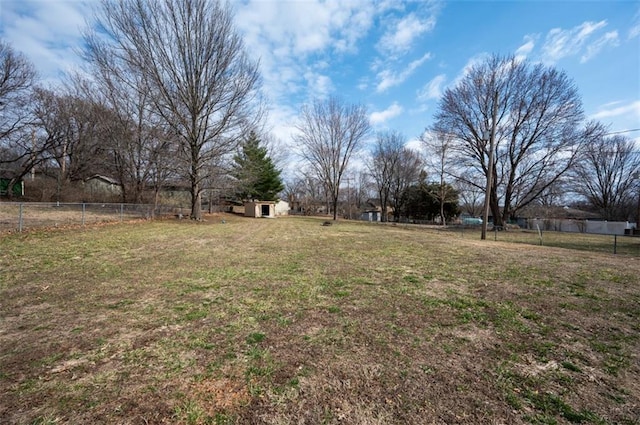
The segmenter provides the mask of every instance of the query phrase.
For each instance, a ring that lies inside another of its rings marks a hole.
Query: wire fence
[[[606,234],[550,231],[532,230],[518,230],[503,231],[493,230],[487,232],[487,239],[496,241],[564,248],[633,256],[640,257],[640,236],[636,235]],[[458,233],[465,238],[480,238],[481,231],[476,227],[461,226],[448,228],[446,231]]]
[[[0,202],[0,231],[16,231],[20,232],[30,229],[48,227],[64,227],[64,226],[127,221],[137,219],[147,219],[172,214],[182,214],[183,212],[171,206],[158,206],[142,204],[106,203],[38,203]]]
[[[120,222],[138,219],[148,219],[172,215],[181,217],[189,213],[185,210],[174,206],[156,206],[144,204],[106,203],[38,203],[0,202],[0,232],[22,231],[38,228],[93,224],[97,223]],[[640,257],[640,236],[548,231],[522,230],[510,230],[508,231],[487,231],[487,239],[496,241],[582,250]],[[439,232],[449,232],[452,236],[473,239],[480,239],[480,226],[429,226],[414,224],[385,223],[384,224],[417,227]]]

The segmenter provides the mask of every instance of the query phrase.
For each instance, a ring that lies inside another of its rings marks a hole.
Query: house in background
[[[277,216],[281,216],[288,215],[290,209],[289,204],[287,201],[279,200],[275,205],[275,215]]]
[[[382,210],[381,203],[380,199],[376,198],[370,198],[363,204],[363,208],[360,214],[360,220],[374,222],[380,222],[382,219]],[[387,205],[387,219],[390,220],[393,218],[393,209]]]
[[[381,213],[379,209],[369,209],[362,211],[360,215],[360,219],[364,221],[374,222],[378,222],[381,221]]]
[[[94,175],[84,180],[83,185],[85,194],[87,199],[93,201],[110,201],[119,200],[122,195],[122,188],[119,182],[112,178],[101,175]]]

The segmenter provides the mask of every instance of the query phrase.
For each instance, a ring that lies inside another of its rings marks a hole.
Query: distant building
[[[84,190],[87,198],[91,200],[110,201],[120,198],[122,195],[122,188],[119,182],[109,177],[101,175],[94,175],[84,180]]]
[[[252,201],[250,202],[245,202],[244,207],[246,217],[252,217],[275,218],[276,214],[276,203],[273,201]]]
[[[279,200],[275,205],[275,215],[277,216],[281,216],[288,215],[290,209],[289,204],[287,201]]]

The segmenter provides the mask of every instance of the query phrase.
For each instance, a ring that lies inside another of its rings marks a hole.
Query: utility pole
[[[483,140],[487,141],[488,140],[490,145],[487,174],[484,205],[483,212],[483,218],[481,230],[481,240],[486,240],[487,228],[490,204],[490,196],[492,183],[493,171],[493,162],[494,150],[493,135],[491,134],[487,135],[486,129],[483,133]]]
[[[32,129],[31,137],[32,141],[32,145],[31,156],[32,154],[31,161],[31,181],[35,181],[35,153],[36,147],[35,134],[35,130],[33,127]]]
[[[637,193],[638,198],[638,206],[636,214],[636,227],[635,234],[636,232],[639,236],[640,234],[640,172],[635,172],[634,177],[637,181],[637,185],[636,183],[638,194]]]
[[[638,196],[638,205],[636,221],[636,231],[640,236],[640,185],[639,183]]]

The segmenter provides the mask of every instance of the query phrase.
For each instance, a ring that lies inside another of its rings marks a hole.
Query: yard
[[[570,424],[638,424],[640,416],[640,267],[638,257],[496,241],[418,228],[340,221],[328,227],[316,218],[254,219],[215,215],[200,223],[183,220],[146,221],[0,235],[0,422],[11,424],[101,423],[256,424]]]

